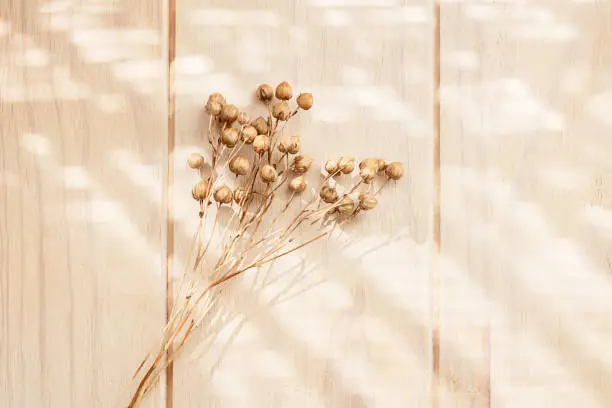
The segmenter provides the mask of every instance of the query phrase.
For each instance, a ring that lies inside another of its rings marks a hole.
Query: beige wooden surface
[[[162,176],[166,158],[166,108],[161,1],[108,2],[94,1],[62,2],[0,0],[0,406],[9,408],[110,407],[118,402],[144,352],[159,334],[164,321],[165,280],[161,271],[163,248]],[[146,404],[147,408],[162,406],[161,387]]]
[[[612,405],[612,363],[609,345],[612,338],[610,314],[612,303],[610,259],[611,254],[612,142],[610,123],[612,40],[612,3],[608,1],[573,1],[545,0],[524,2],[497,2],[463,1],[442,4],[442,255],[443,269],[441,291],[441,364],[445,382],[442,392],[443,407],[608,407]]]
[[[218,325],[204,326],[176,363],[170,398],[174,407],[424,407],[441,408],[608,407],[612,404],[610,341],[612,237],[612,145],[611,126],[612,2],[556,0],[510,1],[444,1],[441,5],[441,254],[435,254],[435,202],[433,101],[434,69],[433,0],[177,1],[176,124],[173,189],[174,276],[180,275],[190,236],[196,228],[197,207],[188,193],[197,177],[184,163],[189,151],[206,151],[203,104],[208,94],[219,90],[240,107],[258,108],[251,95],[258,83],[288,80],[300,91],[313,91],[316,107],[286,130],[302,134],[304,148],[318,163],[341,154],[381,156],[406,162],[407,177],[384,193],[379,207],[356,226],[338,231],[333,238],[260,271],[267,281],[246,275],[227,288]],[[0,377],[0,407],[112,407],[123,399],[136,365],[159,336],[165,313],[166,222],[163,175],[168,158],[164,0],[55,2],[0,0]],[[163,382],[146,402],[147,407],[165,406]],[[439,328],[439,356],[433,355],[432,335]]]
[[[196,227],[198,206],[189,195],[197,176],[187,168],[185,158],[191,150],[206,152],[205,138],[207,121],[202,109],[209,93],[221,92],[238,106],[262,115],[263,109],[253,100],[255,87],[262,82],[276,84],[285,79],[295,86],[295,92],[313,92],[315,107],[287,127],[286,134],[297,132],[302,136],[304,151],[313,156],[318,167],[325,159],[347,154],[363,157],[380,156],[406,163],[407,177],[381,195],[381,205],[349,230],[339,231],[333,238],[259,271],[275,283],[264,284],[261,278],[253,290],[253,273],[241,278],[226,292],[226,300],[219,307],[225,314],[224,325],[202,329],[198,339],[176,363],[173,395],[175,407],[373,407],[431,406],[431,378],[429,277],[431,232],[432,140],[431,128],[432,46],[431,11],[429,1],[354,2],[300,1],[178,1],[176,81],[177,91],[177,145],[175,183],[177,256],[187,251],[187,244]]]

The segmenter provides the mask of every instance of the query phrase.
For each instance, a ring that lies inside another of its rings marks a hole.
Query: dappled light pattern
[[[176,150],[168,152],[165,2],[138,0],[0,1],[0,407],[106,407],[124,399],[133,371],[163,327],[166,297],[163,267],[168,256],[178,277],[187,261],[187,245],[197,225],[197,207],[189,193],[197,176],[184,162],[191,151],[204,153],[207,122],[202,110],[209,93],[220,92],[255,116],[265,111],[247,92],[261,82],[290,81],[297,90],[315,94],[314,109],[282,130],[287,135],[298,133],[317,164],[343,154],[405,161],[406,174],[368,218],[336,230],[329,239],[240,278],[219,290],[219,301],[175,365],[172,395],[175,407],[342,407],[605,408],[612,406],[612,322],[612,114],[612,0],[442,0],[441,5],[441,253],[435,254],[432,230],[433,204],[433,0],[177,0],[176,117]],[[166,252],[164,193],[171,193],[174,248]],[[163,173],[170,153],[175,160],[174,177],[165,190]],[[144,406],[163,407],[163,380]],[[440,355],[433,355],[432,341],[439,327]],[[221,238],[228,214],[223,214],[215,236]],[[439,376],[432,383],[432,372],[439,357]],[[210,258],[218,257],[219,249],[212,246]]]
[[[612,309],[611,226],[612,202],[610,192],[612,143],[610,121],[604,112],[611,84],[612,1],[489,1],[445,2],[442,8],[442,255],[445,260],[441,290],[441,373],[466,380],[466,384],[446,380],[442,387],[445,402],[455,401],[460,407],[608,407],[612,402],[612,361],[608,346],[612,333],[609,316]],[[457,344],[465,332],[473,340],[471,344]],[[465,368],[471,366],[477,370],[466,377]]]

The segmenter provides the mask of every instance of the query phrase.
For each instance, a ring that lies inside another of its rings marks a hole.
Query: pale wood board
[[[611,277],[612,143],[610,113],[612,77],[612,2],[542,0],[526,2],[443,2],[442,7],[442,150],[441,217],[442,221],[440,310],[442,407],[512,408],[551,407],[608,407],[612,405],[612,357],[610,353],[612,292]]]
[[[379,156],[406,161],[407,177],[385,193],[376,211],[330,240],[272,267],[268,276],[281,279],[263,289],[251,290],[252,274],[232,285],[220,307],[230,320],[224,326],[206,326],[178,362],[174,377],[174,407],[275,406],[607,407],[611,404],[609,338],[612,178],[609,105],[612,6],[610,2],[540,1],[528,3],[446,2],[442,4],[442,115],[441,255],[433,272],[431,223],[434,199],[432,117],[432,5],[426,1],[344,2],[181,2],[178,9],[177,124],[174,189],[175,275],[179,275],[198,211],[188,192],[197,178],[183,162],[190,150],[205,150],[202,106],[209,92],[221,91],[238,105],[254,107],[251,90],[259,83],[286,80],[315,95],[315,109],[287,129],[302,134],[305,150],[319,162],[338,155]],[[112,406],[121,395],[144,352],[159,339],[164,313],[165,216],[162,197],[167,140],[163,4],[157,3],[2,3],[0,81],[1,122],[0,207],[1,266],[0,405],[9,407]],[[440,319],[440,388],[431,389],[431,306],[435,299]],[[306,275],[276,305],[270,303],[300,272]],[[163,406],[163,382],[145,405]],[[433,300],[430,273],[439,285]],[[197,343],[212,332],[212,343]]]
[[[109,2],[94,1],[60,2],[3,0],[0,9],[0,406],[9,408],[112,407],[124,401],[130,379],[142,357],[159,336],[164,321],[165,279],[161,271],[164,251],[161,227],[164,217],[162,206],[163,171],[166,161],[166,115],[163,2],[157,1]],[[162,407],[161,387],[144,406]]]
[[[302,136],[304,151],[315,157],[315,174],[325,159],[349,153],[360,158],[378,156],[406,163],[406,177],[383,193],[379,207],[345,231],[340,231],[330,239],[259,272],[280,279],[262,289],[251,290],[254,272],[236,280],[226,292],[220,307],[230,323],[212,327],[205,322],[198,335],[177,361],[174,372],[174,407],[222,407],[286,407],[422,407],[431,406],[431,334],[429,273],[431,261],[432,149],[432,15],[429,1],[248,1],[187,1],[177,3],[177,59],[176,63],[177,129],[174,190],[176,217],[175,273],[178,278],[185,260],[189,239],[196,227],[198,207],[189,194],[199,175],[188,169],[185,160],[190,151],[206,152],[207,118],[202,109],[210,92],[221,92],[241,108],[260,109],[253,99],[255,87],[264,81],[275,85],[283,79],[293,83],[295,92],[311,91],[316,99],[314,108],[288,127],[287,133],[296,132]],[[299,273],[305,277],[288,290],[284,289]],[[272,298],[282,293],[282,301],[272,305]],[[203,341],[212,333],[216,336],[212,343]]]

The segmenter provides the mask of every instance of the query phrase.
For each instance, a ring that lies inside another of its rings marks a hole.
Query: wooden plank
[[[50,1],[0,2],[0,407],[108,407],[121,402],[139,361],[159,336],[164,321],[165,281],[160,270],[163,250],[162,174],[166,160],[166,130],[165,61],[163,57],[162,1],[135,1],[129,8],[122,2],[55,2]],[[162,407],[161,387],[144,406]]]
[[[441,372],[450,375],[443,390],[443,407],[606,407],[612,405],[610,343],[612,336],[609,314],[612,303],[610,279],[610,194],[604,187],[610,184],[612,143],[608,110],[612,80],[609,75],[612,59],[611,3],[542,0],[530,2],[448,2],[442,4],[442,261],[445,265],[441,277]]]
[[[174,407],[240,406],[261,407],[280,406],[383,407],[429,406],[431,402],[431,336],[429,284],[431,225],[432,143],[431,133],[432,53],[431,7],[429,1],[299,1],[263,0],[247,2],[235,0],[198,2],[191,0],[178,3],[176,82],[177,92],[177,138],[175,178],[176,276],[181,275],[190,237],[196,229],[198,207],[189,194],[198,176],[186,167],[185,159],[190,151],[206,152],[207,117],[202,113],[208,94],[221,91],[233,104],[263,113],[253,99],[255,87],[262,82],[276,84],[285,79],[293,84],[296,92],[309,91],[315,95],[315,107],[286,128],[301,135],[304,151],[313,156],[318,167],[325,159],[347,154],[363,157],[379,156],[406,162],[406,177],[383,194],[378,208],[350,229],[338,232],[338,236],[260,271],[274,281],[262,288],[261,276],[253,289],[253,273],[234,281],[217,307],[227,318],[221,326],[206,322],[174,366]],[[303,275],[304,279],[292,285],[292,280]]]

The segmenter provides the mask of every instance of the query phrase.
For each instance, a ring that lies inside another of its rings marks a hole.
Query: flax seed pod
[[[237,130],[231,127],[229,127],[224,130],[221,136],[221,142],[226,146],[231,148],[235,146],[237,143],[239,139],[239,134]]]
[[[272,100],[274,96],[274,90],[272,86],[266,83],[264,83],[259,86],[256,93],[259,100],[263,102],[268,102]]]
[[[393,162],[388,164],[385,168],[385,173],[389,179],[396,180],[400,179],[403,175],[404,170],[403,169],[402,163],[398,162]]]
[[[249,173],[250,169],[250,163],[248,159],[244,156],[238,155],[231,160],[229,164],[229,168],[231,172],[237,175],[245,175]]]
[[[275,94],[278,99],[283,100],[290,100],[293,96],[293,91],[291,85],[286,81],[284,81],[277,85]]]
[[[254,126],[248,125],[250,126],[246,126],[242,129],[241,136],[245,144],[252,144],[255,138],[258,134],[257,130]]]
[[[296,154],[300,151],[301,144],[299,136],[292,136],[288,137],[283,137],[278,144],[278,148],[279,152],[287,154]]]
[[[306,189],[307,185],[306,181],[305,181],[303,176],[297,176],[290,181],[289,186],[290,191],[291,191],[295,193],[300,193],[304,191]]]
[[[229,204],[232,202],[233,194],[231,189],[226,185],[222,185],[218,187],[214,190],[213,196],[214,200],[218,202],[220,204]]]
[[[376,207],[377,203],[377,199],[375,198],[374,194],[367,192],[360,192],[358,197],[359,207],[359,208],[367,211],[372,209]]]
[[[204,180],[201,180],[193,187],[192,192],[192,197],[196,200],[201,202],[207,198],[209,189],[208,182]]]
[[[190,168],[195,169],[199,169],[203,166],[204,162],[204,158],[201,154],[197,153],[191,153],[189,156],[187,161]]]
[[[376,173],[376,171],[371,167],[363,167],[360,171],[359,173],[361,178],[364,183],[369,184],[374,180]]]
[[[262,181],[268,184],[272,183],[277,180],[278,175],[275,169],[272,165],[266,164],[260,169],[260,177]]]
[[[238,187],[234,190],[233,194],[233,198],[236,203],[239,204],[243,203],[246,200],[248,191],[246,188],[242,187]]]
[[[330,159],[331,160],[327,160],[325,164],[325,169],[327,173],[331,175],[332,174],[336,173],[339,169],[339,166],[338,161]]]
[[[248,113],[244,112],[240,112],[237,119],[238,123],[242,125],[246,125],[250,120]]]
[[[208,101],[215,102],[216,102],[222,105],[226,104],[226,100],[224,96],[222,94],[218,93],[213,93],[209,95]]]
[[[286,101],[279,101],[274,104],[272,110],[272,115],[277,119],[281,121],[285,121],[288,120],[291,114],[291,109],[289,105]]]
[[[257,133],[262,135],[268,133],[268,124],[267,120],[260,116],[253,121],[252,125],[257,131]]]
[[[301,93],[297,98],[297,103],[300,108],[304,110],[309,110],[313,105],[313,97],[311,93]]]
[[[219,115],[220,120],[229,124],[233,123],[237,118],[239,114],[238,110],[235,106],[230,104],[225,104],[227,105],[223,105],[221,112]]]
[[[336,190],[332,187],[328,185],[323,185],[321,189],[319,194],[321,199],[326,203],[331,204],[337,201],[338,199],[338,194]]]
[[[217,116],[221,113],[223,105],[221,103],[214,101],[209,100],[206,105],[205,108],[206,112],[212,116]]]
[[[293,163],[293,170],[298,174],[303,174],[307,172],[310,168],[312,164],[313,160],[310,156],[306,155],[297,155],[299,156],[295,156]]]
[[[269,150],[270,146],[270,141],[267,136],[262,135],[258,135],[254,140],[253,143],[253,148],[255,152],[261,155],[262,154]]]
[[[359,164],[359,169],[362,170],[362,169],[367,167],[371,168],[376,172],[380,171],[379,170],[379,163],[378,159],[370,158],[369,158],[362,160]]]
[[[343,215],[351,214],[354,210],[355,209],[355,205],[353,201],[350,197],[346,196],[341,199],[339,204],[337,207],[338,212]]]
[[[349,174],[353,171],[355,166],[354,159],[355,158],[348,156],[344,156],[346,157],[341,157],[338,163],[340,171],[344,174]]]

